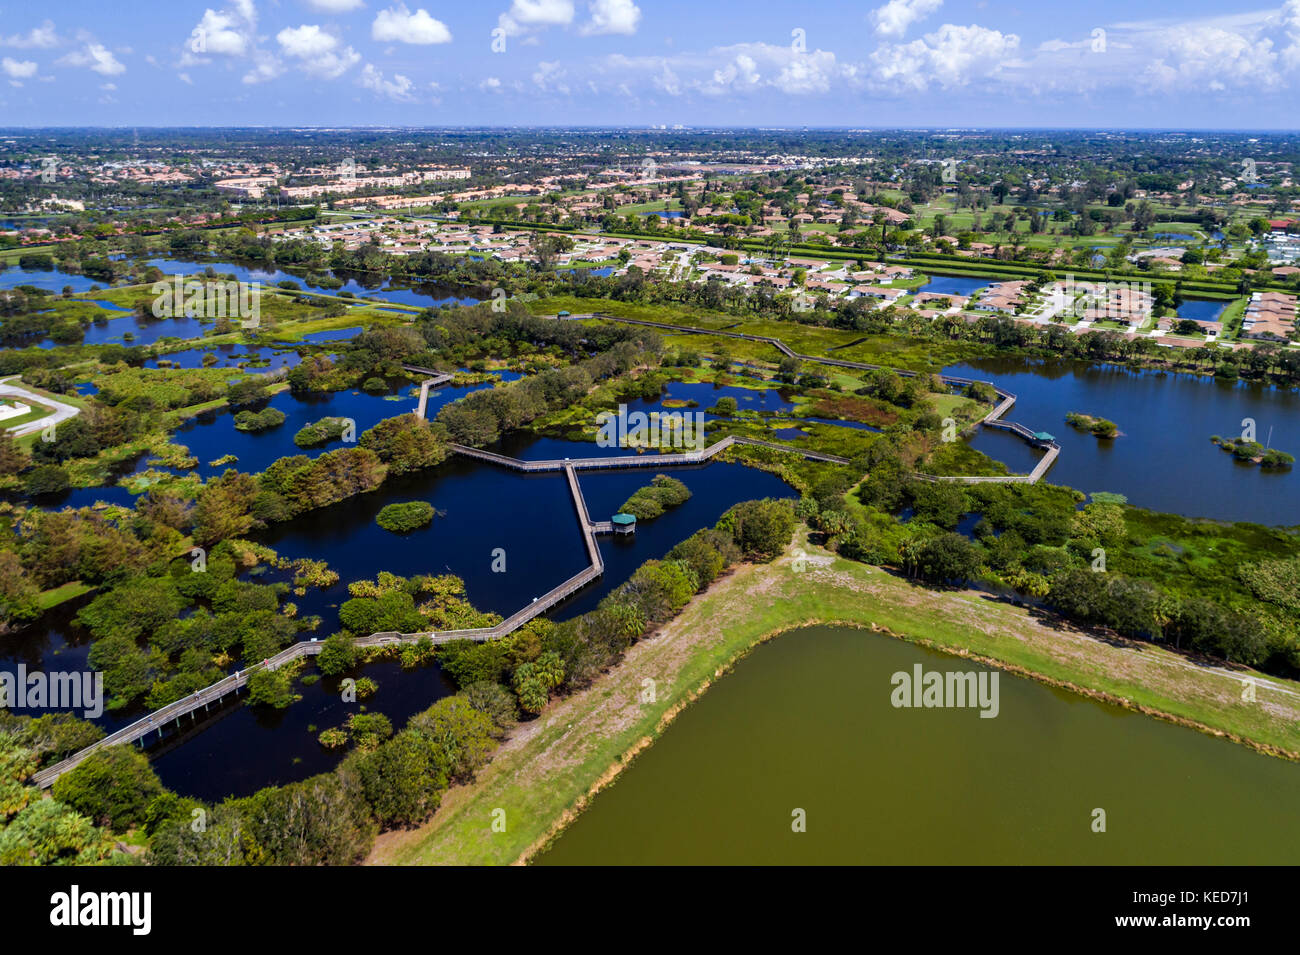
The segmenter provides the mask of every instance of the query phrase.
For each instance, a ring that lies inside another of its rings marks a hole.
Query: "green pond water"
[[[1001,673],[998,716],[981,719],[978,708],[896,708],[890,703],[895,672],[983,670],[972,663],[865,631],[830,626],[792,631],[758,648],[686,710],[538,859],[538,864],[925,864],[1200,864],[1297,863],[1300,855],[1300,767],[1194,731]],[[791,831],[796,808],[806,813],[806,832]],[[1094,809],[1105,809],[1105,832],[1093,832]]]

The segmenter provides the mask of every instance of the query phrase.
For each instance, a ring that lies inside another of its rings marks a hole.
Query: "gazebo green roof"
[[[1054,441],[1055,439],[1053,434],[1043,431],[1038,431],[1033,433],[1034,439],[1042,441]]]
[[[628,525],[633,524],[637,521],[634,515],[626,513],[617,513],[612,518],[612,523],[619,525]]]

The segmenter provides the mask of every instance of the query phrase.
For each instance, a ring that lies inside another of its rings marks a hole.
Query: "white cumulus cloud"
[[[975,25],[963,26],[945,24],[934,32],[906,44],[884,44],[872,53],[871,76],[878,84],[898,90],[922,91],[934,86],[949,88],[964,86],[976,79],[992,77],[999,73],[1004,61],[1015,53],[1021,43],[1018,36]]]
[[[378,95],[399,101],[410,101],[414,98],[411,93],[414,86],[413,82],[407,77],[399,73],[395,73],[392,80],[388,80],[383,73],[372,64],[366,63],[358,81],[359,85],[373,91]]]
[[[126,68],[106,46],[94,41],[87,41],[82,49],[68,54],[56,62],[62,65],[84,67],[105,76],[117,75],[125,72]]]
[[[858,67],[840,62],[833,52],[825,50],[799,51],[786,44],[741,43],[700,52],[685,52],[664,56],[630,56],[614,54],[598,59],[593,66],[600,79],[601,89],[615,88],[628,95],[644,83],[655,91],[676,97],[695,93],[716,97],[756,93],[762,95],[774,92],[790,96],[805,96],[828,93],[837,87],[857,86]]]
[[[33,77],[37,71],[37,64],[32,61],[17,61],[9,57],[4,57],[0,62],[0,67],[7,76],[14,79],[24,79]]]
[[[614,34],[631,35],[636,32],[641,16],[641,11],[632,0],[592,0],[590,7],[591,19],[581,27],[580,32],[585,35],[610,35]]]
[[[1217,91],[1233,86],[1263,88],[1276,86],[1280,80],[1275,71],[1276,55],[1268,38],[1254,38],[1214,26],[1202,24],[1184,26],[1165,31],[1153,41],[1153,49],[1158,55],[1143,74],[1153,84],[1167,90],[1201,88]]]
[[[413,14],[403,3],[393,7],[380,11],[373,22],[371,33],[373,39],[382,42],[398,42],[421,45],[448,43],[452,40],[451,32],[444,23],[432,17],[426,9],[419,8]]]
[[[293,58],[304,71],[312,75],[327,79],[336,78],[360,61],[361,57],[350,46],[342,48],[338,39],[317,25],[303,25],[296,28],[286,28],[280,31],[276,37],[282,51],[287,56]]]
[[[575,18],[575,8],[573,0],[513,0],[510,9],[498,17],[498,26],[508,35],[517,36],[533,30],[542,29],[552,26],[568,26]]]
[[[13,35],[0,39],[0,45],[10,47],[47,49],[57,46],[60,41],[55,30],[54,24],[49,20],[45,20],[40,26],[32,29],[26,33]]]
[[[885,5],[872,11],[869,17],[874,26],[876,34],[887,37],[901,38],[911,24],[928,16],[940,8],[944,0],[890,0]]]
[[[187,48],[197,54],[239,57],[247,55],[252,49],[255,42],[256,14],[251,5],[245,7],[241,5],[235,9],[218,11],[208,8],[191,32]]]

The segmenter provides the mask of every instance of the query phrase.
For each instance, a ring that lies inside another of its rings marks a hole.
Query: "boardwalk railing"
[[[420,366],[403,363],[402,368],[407,371],[414,374],[424,374],[432,376],[421,382],[419,398],[416,416],[421,419],[425,419],[429,392],[430,388],[438,387],[452,380],[453,375]]]
[[[567,469],[580,470],[615,468],[664,467],[686,465],[706,462],[722,451],[734,445],[751,445],[797,454],[809,459],[842,464],[849,464],[849,459],[820,452],[773,443],[743,436],[727,436],[700,450],[646,454],[633,454],[565,459],[550,459],[527,461],[480,449],[457,444],[449,445],[453,452],[524,472],[556,472]]]
[[[252,674],[265,670],[273,670],[300,657],[318,655],[323,645],[315,640],[296,643],[260,663],[238,671],[204,689],[163,707],[55,764],[34,774],[32,778],[36,785],[42,788],[50,787],[57,778],[77,765],[92,753],[107,746],[140,741],[155,731],[160,738],[164,728],[173,721],[178,727],[182,716],[193,715],[201,707],[206,712],[212,704],[220,704],[227,695],[236,695],[247,683]]]

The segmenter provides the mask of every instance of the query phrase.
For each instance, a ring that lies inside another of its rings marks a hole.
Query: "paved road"
[[[39,431],[52,424],[57,425],[76,416],[81,411],[77,407],[63,403],[41,394],[35,393],[11,382],[15,381],[20,376],[13,376],[0,381],[0,395],[53,408],[53,414],[7,430],[15,437]]]

